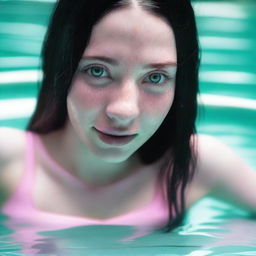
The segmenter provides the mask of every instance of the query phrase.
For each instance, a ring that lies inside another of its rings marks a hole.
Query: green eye
[[[147,82],[149,82],[155,84],[160,84],[165,83],[165,82],[170,80],[171,78],[168,76],[164,74],[160,73],[153,73],[149,75],[148,78],[147,80],[146,78]]]
[[[100,78],[109,76],[107,74],[107,73],[103,67],[99,66],[93,66],[88,68],[84,71],[87,73],[91,76],[95,77],[96,78]]]

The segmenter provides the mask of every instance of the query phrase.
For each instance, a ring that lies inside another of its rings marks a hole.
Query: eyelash
[[[109,78],[111,78],[107,76],[99,77],[87,73],[89,72],[87,71],[92,70],[92,68],[99,68],[103,69],[103,72],[107,72],[105,68],[100,65],[93,65],[88,67],[87,67],[84,69],[81,70],[83,71],[81,72],[86,73],[90,76],[96,79]],[[150,82],[153,84],[157,85],[161,84],[165,84],[166,83],[172,79],[172,77],[166,74],[159,72],[156,71],[151,73],[146,77],[150,77],[150,76],[155,74],[159,74],[163,76],[164,76],[165,80],[165,81],[160,83],[156,83]]]

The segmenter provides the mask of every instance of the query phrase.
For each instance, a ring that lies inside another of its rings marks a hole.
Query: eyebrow
[[[117,66],[120,63],[116,60],[105,56],[84,56],[83,55],[82,60],[95,60],[95,59],[109,63],[109,64]],[[152,63],[145,65],[145,68],[161,68],[169,66],[176,66],[177,64],[176,62],[172,61],[165,61],[167,62],[159,63]]]

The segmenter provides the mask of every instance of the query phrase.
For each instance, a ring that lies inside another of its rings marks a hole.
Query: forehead
[[[94,26],[89,43],[85,51],[84,55],[104,55],[113,57],[118,59],[122,59],[134,61],[142,61],[144,62],[158,60],[160,56],[165,56],[166,60],[172,61],[176,61],[176,50],[174,34],[170,26],[161,18],[147,12],[147,11],[130,7],[126,7],[111,12],[101,19],[99,23]]]

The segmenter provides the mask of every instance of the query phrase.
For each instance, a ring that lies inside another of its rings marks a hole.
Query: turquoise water
[[[195,204],[187,214],[185,223],[169,234],[156,233],[143,235],[134,239],[125,239],[136,232],[135,227],[117,226],[84,226],[61,230],[54,230],[34,224],[22,222],[10,224],[10,219],[0,214],[0,255],[94,255],[180,255],[193,256],[216,255],[256,255],[256,221],[245,212],[222,202],[207,197]],[[194,2],[202,49],[202,63],[200,71],[200,77],[199,116],[197,122],[198,132],[214,135],[233,148],[256,171],[256,44],[255,28],[256,20],[256,1],[243,1],[198,1]],[[34,108],[40,79],[40,59],[39,55],[42,42],[49,16],[54,1],[24,1],[0,0],[0,126],[9,126],[24,129]]]

